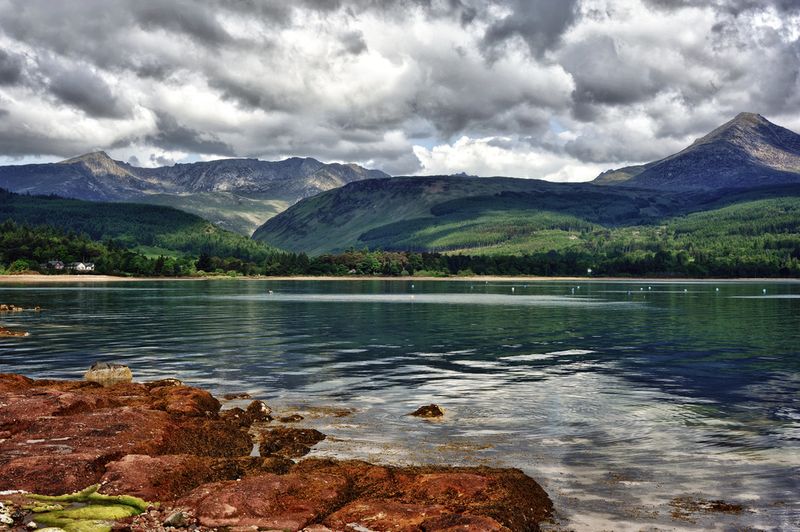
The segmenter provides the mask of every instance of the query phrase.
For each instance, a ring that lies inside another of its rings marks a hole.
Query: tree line
[[[209,246],[209,250],[222,249],[233,253],[225,256],[204,252],[182,256],[147,256],[114,239],[95,241],[87,235],[46,226],[33,227],[9,221],[0,224],[0,272],[38,271],[42,273],[58,273],[47,267],[48,260],[94,262],[96,273],[139,276],[250,275],[281,276],[303,275],[316,276],[443,276],[488,275],[579,276],[590,274],[596,276],[733,277],[800,277],[800,235],[778,235],[768,234],[751,237],[732,236],[721,241],[662,235],[661,239],[627,240],[611,235],[606,239],[598,239],[589,247],[513,255],[477,255],[350,249],[342,253],[310,257],[304,253],[289,253],[261,248],[255,254],[251,248],[238,255],[236,248]]]

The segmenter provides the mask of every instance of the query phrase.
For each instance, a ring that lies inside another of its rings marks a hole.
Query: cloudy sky
[[[326,161],[356,162],[395,174],[457,173],[586,181],[604,169],[659,158],[676,151],[741,111],[755,111],[782,125],[800,132],[800,1],[794,0],[283,0],[0,0],[0,163],[47,162],[102,148],[114,157],[143,166],[228,157],[280,158],[307,155]]]

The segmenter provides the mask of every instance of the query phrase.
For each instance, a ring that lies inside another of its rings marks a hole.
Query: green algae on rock
[[[60,528],[66,532],[110,532],[115,521],[138,515],[145,511],[150,504],[139,498],[126,495],[109,496],[97,493],[100,485],[96,484],[75,493],[53,496],[31,494],[26,497],[36,502],[28,507],[35,515],[34,519],[37,525]]]

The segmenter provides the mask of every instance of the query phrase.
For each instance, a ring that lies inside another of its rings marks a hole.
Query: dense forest
[[[219,228],[200,217],[169,207],[130,203],[105,203],[66,199],[55,196],[32,196],[17,194],[0,189],[0,222],[11,220],[19,224],[33,227],[44,226],[54,227],[101,242],[113,240],[116,245],[154,257],[161,255],[179,257],[185,254],[196,257],[202,254],[223,257],[236,257],[245,261],[261,262],[275,250],[268,245]]]

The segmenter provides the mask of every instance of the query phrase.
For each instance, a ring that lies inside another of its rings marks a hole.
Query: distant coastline
[[[478,281],[495,282],[639,282],[665,283],[686,282],[694,283],[717,282],[779,282],[800,283],[800,278],[721,278],[639,277],[575,277],[563,276],[559,277],[531,276],[463,276],[440,277],[424,276],[418,277],[376,276],[242,276],[233,278],[224,276],[166,277],[133,277],[102,275],[23,275],[0,275],[0,284],[47,284],[84,283],[134,282],[155,281],[206,281],[211,280],[240,281],[382,281],[404,282],[425,281],[449,281],[474,282]]]

